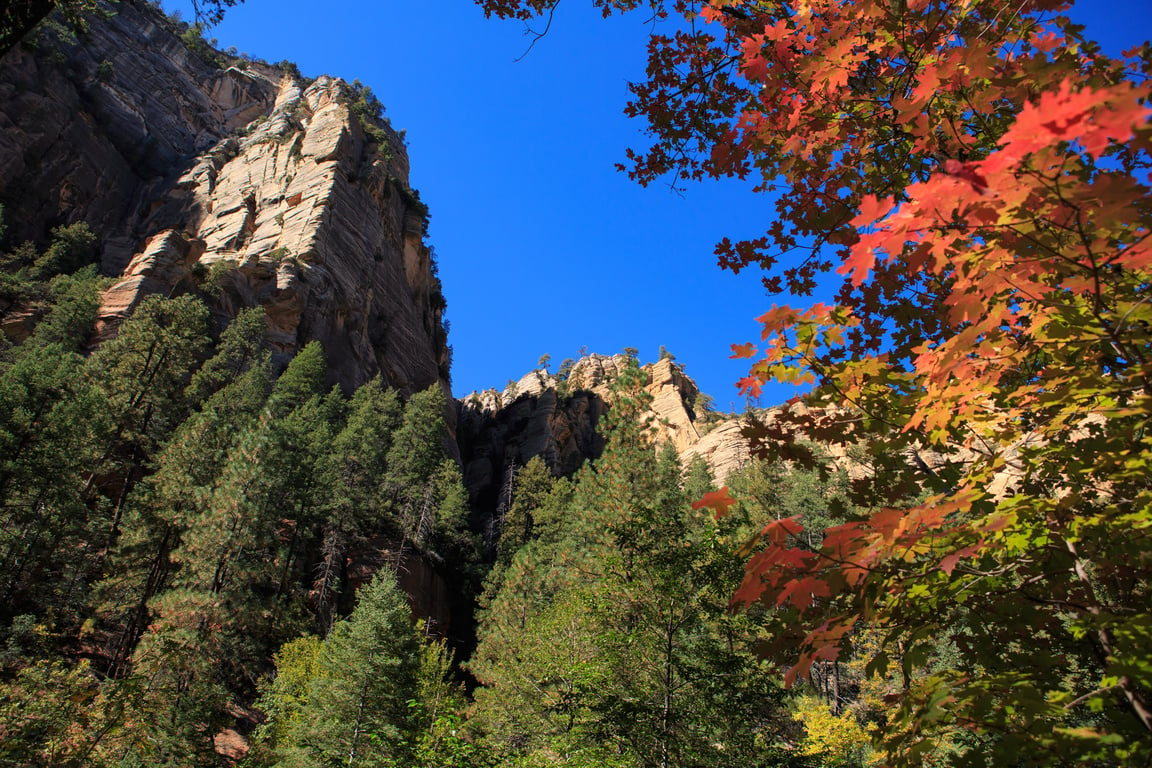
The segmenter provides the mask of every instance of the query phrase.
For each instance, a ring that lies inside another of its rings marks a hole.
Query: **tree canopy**
[[[775,208],[760,237],[716,246],[721,267],[763,269],[765,288],[781,300],[759,318],[760,340],[731,346],[751,367],[739,387],[753,395],[770,379],[813,385],[809,396],[748,429],[764,459],[717,491],[699,464],[684,474],[671,453],[656,455],[641,422],[646,394],[634,366],[621,375],[604,457],[568,483],[529,463],[505,518],[472,670],[481,683],[468,735],[457,737],[464,695],[447,681],[443,646],[422,652],[391,574],[378,575],[349,619],[352,556],[378,534],[420,555],[474,583],[475,545],[458,468],[444,450],[444,403],[438,387],[402,400],[371,381],[350,400],[327,391],[324,350],[311,344],[274,378],[260,315],[241,315],[220,335],[195,294],[145,300],[112,341],[85,358],[78,350],[93,328],[101,279],[87,267],[90,232],[64,227],[42,255],[29,245],[0,253],[0,298],[28,315],[28,338],[0,349],[0,591],[0,759],[48,765],[214,765],[214,736],[260,689],[270,720],[252,764],[328,761],[614,765],[867,763],[864,722],[885,765],[1147,765],[1152,758],[1152,497],[1148,419],[1152,404],[1150,45],[1112,59],[1081,35],[1060,0],[592,0],[605,13],[644,10],[666,20],[650,38],[648,80],[633,85],[628,112],[648,120],[651,144],[629,153],[625,170],[640,183],[752,177]],[[0,52],[12,44],[53,2],[10,3],[0,18]],[[476,0],[488,14],[519,19],[552,12],[559,0]],[[791,711],[769,668],[806,692]],[[803,305],[830,281],[837,286],[831,302]],[[262,681],[276,647],[276,679]]]

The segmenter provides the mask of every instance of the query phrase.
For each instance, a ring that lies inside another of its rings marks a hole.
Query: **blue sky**
[[[498,387],[534,368],[541,355],[551,354],[553,367],[582,350],[611,354],[635,346],[642,361],[654,360],[663,344],[724,410],[743,407],[733,383],[746,373],[746,361],[728,360],[730,344],[756,339],[755,318],[770,306],[754,271],[735,275],[718,269],[712,247],[721,237],[759,236],[772,218],[770,200],[737,181],[690,185],[682,195],[661,184],[642,188],[614,169],[628,146],[642,146],[644,122],[623,117],[628,80],[643,80],[648,26],[640,12],[604,20],[587,0],[561,2],[548,35],[517,63],[529,44],[522,23],[487,20],[472,0],[428,2],[388,0],[246,0],[206,35],[264,60],[294,60],[306,76],[329,74],[368,84],[384,104],[394,127],[407,130],[412,182],[431,209],[430,243],[436,252],[447,301],[453,351],[453,390],[458,398],[477,388]],[[1111,53],[1147,38],[1152,19],[1151,0],[1115,0],[1080,5],[1076,14]],[[766,389],[761,406],[785,400],[791,389]],[[165,0],[164,7],[191,17],[189,0]]]

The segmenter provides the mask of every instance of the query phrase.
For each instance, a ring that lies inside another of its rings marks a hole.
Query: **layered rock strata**
[[[104,295],[97,341],[110,335],[146,294],[199,290],[211,295],[222,322],[244,307],[263,306],[274,347],[283,360],[312,339],[324,343],[334,380],[349,391],[378,373],[388,384],[410,392],[439,382],[447,392],[448,352],[442,318],[444,302],[423,237],[425,210],[408,184],[408,162],[403,140],[382,121],[360,117],[352,108],[358,94],[343,81],[325,77],[310,82],[262,63],[235,59],[227,67],[206,62],[184,44],[172,23],[152,7],[125,1],[111,17],[94,19],[84,40],[76,44],[48,40],[33,51],[18,47],[0,61],[0,199],[17,237],[43,242],[53,226],[84,220],[98,236],[100,270],[119,279]]]
[[[541,455],[555,474],[572,474],[586,459],[596,459],[603,449],[603,439],[597,430],[597,423],[611,405],[613,384],[627,360],[622,356],[589,355],[574,363],[563,379],[543,371],[532,371],[501,392],[493,390],[471,394],[459,401],[458,436],[466,483],[475,507],[484,519],[496,519],[501,498],[517,468]],[[672,359],[665,359],[641,367],[647,378],[646,389],[653,397],[649,409],[654,443],[673,445],[686,467],[696,455],[704,459],[719,481],[750,460],[750,445],[741,432],[741,419],[704,412],[696,385]]]

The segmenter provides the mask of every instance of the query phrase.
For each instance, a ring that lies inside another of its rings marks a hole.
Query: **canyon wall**
[[[516,470],[535,456],[541,456],[555,475],[570,475],[587,460],[597,458],[605,446],[597,425],[612,403],[612,384],[627,361],[623,356],[588,355],[558,376],[543,370],[532,371],[500,392],[492,389],[471,394],[458,401],[457,433],[465,479],[476,515],[483,521],[498,519],[498,510],[506,498]],[[750,459],[750,445],[741,432],[741,418],[710,412],[694,381],[669,357],[641,367],[647,381],[645,389],[651,396],[649,420],[655,445],[672,444],[686,468],[696,456],[703,459],[719,482]]]
[[[402,138],[363,101],[363,94],[337,78],[304,79],[292,70],[220,54],[149,5],[126,1],[115,5],[113,14],[94,17],[84,38],[71,41],[46,32],[0,59],[0,201],[13,239],[45,243],[53,227],[85,221],[97,236],[100,270],[119,280],[105,293],[97,342],[114,334],[118,323],[149,293],[171,295],[196,289],[208,294],[221,326],[242,307],[263,306],[272,339],[281,362],[314,338],[325,345],[333,380],[349,391],[378,373],[390,385],[409,393],[439,383],[448,394],[448,347],[441,317],[445,304],[423,234],[427,212],[408,183],[408,159]]]

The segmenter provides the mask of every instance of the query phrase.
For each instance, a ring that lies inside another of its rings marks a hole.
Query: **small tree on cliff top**
[[[796,460],[813,461],[795,437],[863,445],[872,460],[872,472],[854,488],[867,516],[828,531],[818,552],[798,548],[796,520],[774,521],[751,546],[747,577],[736,601],[765,603],[790,619],[789,678],[805,674],[813,660],[835,658],[864,622],[886,631],[870,667],[899,666],[906,681],[880,734],[890,763],[921,764],[946,739],[961,735],[962,761],[1145,763],[1152,751],[1152,633],[1147,579],[1152,568],[1148,420],[1152,402],[1152,337],[1148,80],[1152,57],[1147,43],[1120,61],[1104,56],[1065,16],[1061,0],[713,0],[593,0],[606,14],[640,7],[685,20],[650,38],[648,81],[634,85],[628,113],[648,117],[653,144],[629,155],[629,173],[643,184],[659,178],[752,177],[774,195],[776,214],[761,238],[717,246],[721,266],[736,270],[757,264],[769,291],[804,296],[835,269],[844,279],[833,305],[775,306],[760,318],[762,343],[733,345],[733,355],[753,361],[741,389],[755,395],[767,380],[816,383],[811,411],[753,430],[765,450],[774,445]],[[913,673],[940,634],[952,634],[961,652],[955,662],[918,680]],[[477,0],[489,14],[521,18],[551,11],[555,0]],[[722,512],[731,500],[719,493],[703,501]],[[932,470],[918,452],[929,449],[942,458]]]

